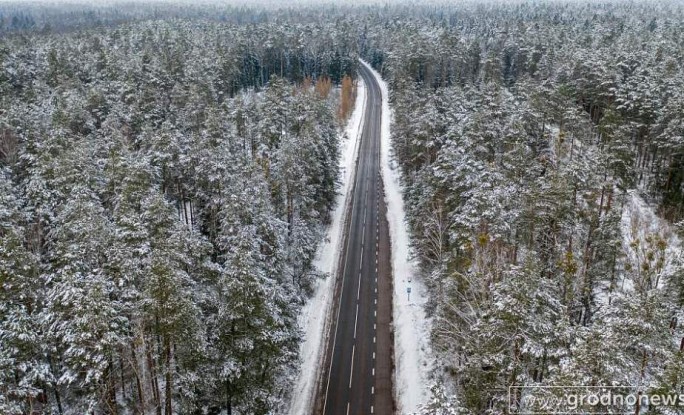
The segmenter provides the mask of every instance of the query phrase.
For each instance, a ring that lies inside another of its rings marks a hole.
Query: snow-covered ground
[[[660,287],[682,261],[682,250],[681,243],[672,225],[667,221],[659,217],[652,206],[648,205],[639,195],[637,190],[631,190],[627,193],[621,219],[622,246],[626,256],[625,261],[630,264],[635,273],[645,259],[645,251],[652,250],[658,251],[653,238],[658,238],[665,242],[666,247],[663,257],[662,276],[659,280]],[[628,290],[632,289],[632,281],[624,277],[620,283],[620,288]]]
[[[417,266],[413,260],[409,247],[409,238],[403,203],[399,168],[391,156],[390,127],[391,114],[388,98],[388,87],[379,74],[366,63],[362,63],[372,71],[380,85],[382,92],[381,155],[382,175],[384,184],[390,235],[392,247],[392,265],[394,289],[393,312],[395,359],[395,395],[397,399],[398,413],[403,414],[417,412],[420,405],[426,402],[429,390],[429,374],[433,361],[429,343],[430,323],[427,318],[423,306],[426,301],[426,288],[417,277]],[[407,291],[407,287],[411,287],[410,300]]]
[[[344,234],[344,225],[346,208],[351,194],[350,189],[358,155],[358,147],[362,130],[366,99],[365,87],[363,81],[359,79],[354,110],[347,124],[341,145],[340,170],[341,187],[336,198],[336,207],[332,215],[332,222],[327,230],[324,242],[319,246],[314,265],[319,271],[329,274],[325,279],[318,281],[314,294],[308,303],[303,307],[299,320],[299,324],[305,336],[300,348],[300,355],[302,359],[301,369],[296,380],[289,411],[290,415],[307,415],[312,412],[320,366],[324,356],[327,330],[334,292],[336,272]]]

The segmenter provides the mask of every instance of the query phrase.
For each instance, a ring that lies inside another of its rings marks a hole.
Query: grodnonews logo
[[[511,386],[508,390],[508,399],[509,413],[523,415],[540,415],[544,414],[555,415],[613,415],[641,413],[647,413],[649,409],[662,408],[670,408],[677,411],[684,411],[684,393],[656,392],[648,393],[635,386]]]

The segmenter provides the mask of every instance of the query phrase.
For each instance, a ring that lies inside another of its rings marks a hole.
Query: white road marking
[[[358,303],[357,302],[356,311],[355,321],[354,332],[354,340],[356,339],[357,331],[358,313],[358,308],[359,310]]]
[[[359,272],[359,282],[357,288],[357,301],[358,301],[360,297],[361,279],[361,272]]]
[[[355,345],[353,345],[352,355],[351,362],[351,366],[349,382],[349,387],[351,390],[352,385],[353,373],[353,368],[355,349]]]
[[[371,394],[374,394],[374,386],[372,386],[371,390]]]
[[[374,335],[373,339],[373,343],[376,343],[376,338]]]
[[[350,405],[350,404],[348,401],[346,414],[349,415]],[[372,414],[373,410],[371,407],[371,412]]]

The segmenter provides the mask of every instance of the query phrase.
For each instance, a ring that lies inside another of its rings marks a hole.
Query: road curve
[[[380,141],[382,98],[381,90],[375,78],[367,68],[361,64],[358,71],[365,83],[367,98],[350,210],[347,214],[345,240],[336,292],[336,300],[318,401],[315,413],[327,415],[372,414],[388,415],[393,413],[392,380],[391,297],[392,293],[389,250],[389,238],[380,171]]]

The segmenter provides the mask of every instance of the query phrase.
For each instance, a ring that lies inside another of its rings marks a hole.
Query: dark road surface
[[[381,89],[372,75],[361,63],[359,72],[365,83],[367,98],[351,207],[348,211],[345,248],[342,253],[341,276],[336,293],[337,307],[334,312],[327,354],[326,365],[316,412],[326,415],[393,414],[392,384],[391,313],[391,277],[389,265],[389,242],[380,170]]]

